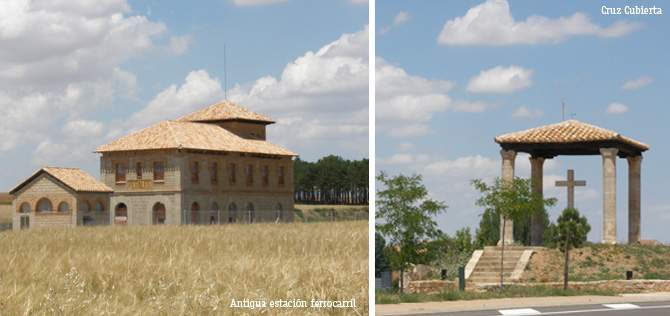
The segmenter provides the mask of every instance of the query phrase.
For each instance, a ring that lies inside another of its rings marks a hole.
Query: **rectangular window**
[[[285,183],[285,168],[284,166],[280,166],[278,170],[278,184],[283,186]]]
[[[232,186],[233,185],[236,183],[236,164],[234,163],[230,163],[229,168],[229,182]]]
[[[116,163],[115,166],[115,181],[118,183],[125,182],[126,180],[126,168],[125,164],[121,163]]]
[[[142,163],[137,161],[135,170],[136,174],[136,178],[137,180],[141,180],[142,178]]]
[[[198,184],[199,182],[199,162],[195,161],[191,163],[191,180],[193,184]]]
[[[165,167],[163,162],[162,161],[158,161],[153,163],[153,177],[154,181],[164,181],[164,177]]]
[[[262,180],[262,185],[264,186],[268,186],[269,184],[269,168],[266,164],[266,166],[263,166],[261,170]]]
[[[247,186],[252,186],[253,184],[253,167],[250,163],[245,169],[246,181]]]
[[[216,162],[211,162],[210,165],[210,179],[212,184],[218,184],[218,163]]]

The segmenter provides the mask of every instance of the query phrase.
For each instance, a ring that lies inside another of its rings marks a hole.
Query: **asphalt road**
[[[498,316],[502,315],[506,316],[537,315],[563,315],[606,316],[670,316],[670,301],[658,301],[654,302],[611,304],[578,305],[568,306],[538,307],[522,307],[511,309],[458,312],[445,313],[415,314],[423,316],[439,316],[443,315],[456,316]]]

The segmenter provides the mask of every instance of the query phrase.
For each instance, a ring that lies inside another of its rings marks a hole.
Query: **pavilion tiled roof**
[[[526,143],[530,144],[549,143],[559,144],[566,143],[598,142],[601,141],[619,141],[630,145],[642,151],[649,150],[648,145],[610,130],[575,120],[569,120],[558,123],[542,126],[530,129],[501,135],[495,138],[495,141],[500,144],[513,144]]]
[[[180,121],[162,121],[149,127],[116,140],[108,144],[98,147],[96,152],[130,151],[168,149],[185,149],[211,151],[252,153],[285,156],[296,156],[297,154],[282,147],[263,140],[245,139],[219,126],[214,124]]]
[[[270,124],[274,123],[273,120],[265,116],[248,110],[232,102],[225,100],[222,101],[190,114],[189,114],[177,120],[181,121],[202,122],[237,120],[255,121]]]
[[[10,193],[15,193],[42,173],[46,173],[76,192],[113,192],[113,190],[109,187],[81,169],[75,168],[43,167],[26,180],[13,189]]]

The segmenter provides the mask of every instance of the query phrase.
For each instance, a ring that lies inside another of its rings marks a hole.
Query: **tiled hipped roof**
[[[293,152],[280,146],[261,140],[255,140],[242,138],[217,125],[213,124],[178,121],[163,121],[154,125],[97,148],[96,152],[128,151],[166,149],[187,149],[213,151],[238,152],[290,156],[296,156]]]
[[[229,101],[225,100],[207,107],[203,109],[187,115],[177,120],[180,121],[203,122],[234,120],[256,121],[267,124],[271,124],[275,122],[267,117],[257,113],[248,110],[240,106]]]
[[[522,131],[505,134],[496,137],[495,141],[500,144],[539,143],[552,143],[557,144],[608,141],[619,141],[630,145],[642,151],[649,149],[648,145],[630,138],[623,136],[616,132],[575,120],[569,120],[559,123],[543,126]]]
[[[68,187],[77,192],[113,192],[112,189],[89,174],[80,169],[76,168],[43,167],[25,181],[20,184],[9,193],[14,193],[19,190],[28,183],[33,180],[42,173],[47,173]]]

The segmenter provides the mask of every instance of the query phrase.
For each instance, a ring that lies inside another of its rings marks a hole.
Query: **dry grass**
[[[670,279],[670,247],[661,245],[656,246],[636,245],[607,245],[597,244],[571,250],[570,255],[570,279],[574,281],[618,280],[626,278],[626,271],[634,271],[634,279]],[[555,282],[562,281],[562,274],[556,271],[563,271],[564,259],[563,254],[555,249],[546,249],[533,254],[522,279],[529,282]]]
[[[337,210],[358,209],[368,209],[368,205],[347,205],[325,204],[295,204],[294,207],[302,211],[312,211],[316,209],[333,209]]]
[[[187,226],[105,227],[41,230],[0,233],[0,309],[2,314],[121,315],[186,315],[251,314],[292,315],[296,314],[331,315],[367,314],[368,302],[367,271],[368,267],[367,222],[357,222],[270,224],[208,226]],[[357,309],[302,309],[230,310],[232,298],[239,299],[299,299],[356,300]]]
[[[0,224],[5,224],[12,223],[12,213],[11,204],[0,204]]]

